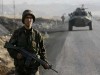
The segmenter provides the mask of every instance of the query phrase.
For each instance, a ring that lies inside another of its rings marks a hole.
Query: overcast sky
[[[16,4],[24,3],[33,4],[42,4],[55,3],[61,3],[74,4],[78,4],[91,3],[100,3],[100,0],[6,0],[0,0],[0,3],[2,3],[2,1],[3,1],[4,4],[12,4],[13,2],[14,1],[15,1]]]

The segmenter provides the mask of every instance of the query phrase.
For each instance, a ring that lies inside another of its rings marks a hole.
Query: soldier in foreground
[[[46,59],[46,51],[44,47],[43,40],[42,36],[41,35],[38,31],[33,28],[32,29],[32,25],[35,21],[35,17],[32,12],[31,10],[25,10],[22,15],[22,23],[25,25],[20,28],[16,30],[15,31],[12,36],[10,40],[9,39],[9,43],[13,45],[14,46],[18,47],[23,48],[28,51],[28,52],[33,53],[39,58],[44,61],[48,63]],[[14,75],[36,75],[36,72],[38,72],[38,68],[40,65],[41,64],[36,61],[37,60],[32,59],[29,63],[28,65],[26,62],[27,59],[19,52],[13,49],[7,48],[8,51],[10,55],[14,60],[15,70],[16,74]],[[50,67],[49,63],[48,65],[43,66],[45,69],[49,69]]]

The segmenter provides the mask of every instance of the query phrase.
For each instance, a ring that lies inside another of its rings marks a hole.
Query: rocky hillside
[[[10,57],[7,51],[4,47],[4,45],[5,41],[9,40],[9,37],[11,36],[0,36],[0,75],[7,75],[8,72],[9,74],[12,70],[13,66],[12,60],[13,61]]]
[[[0,27],[1,29],[0,30],[3,29],[2,32],[2,33],[9,34],[7,33],[12,33],[13,32],[15,28],[19,27],[22,23],[21,23],[20,19],[16,19],[4,17],[1,16],[0,18],[0,22],[1,26]],[[2,25],[2,29],[1,27]]]

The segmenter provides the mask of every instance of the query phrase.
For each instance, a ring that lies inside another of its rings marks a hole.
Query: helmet
[[[32,11],[30,10],[25,10],[22,15],[22,22],[24,25],[24,20],[27,15],[31,15],[33,19],[33,24],[35,21],[35,17]]]

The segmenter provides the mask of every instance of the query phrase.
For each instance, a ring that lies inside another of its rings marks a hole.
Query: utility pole
[[[2,1],[2,16],[4,16],[3,13],[3,0]]]
[[[13,0],[13,4],[14,14],[14,21],[15,19],[15,0]]]
[[[16,23],[15,18],[15,0],[13,0],[13,4],[14,14],[13,25],[14,26],[13,31],[13,33],[16,28],[16,26],[15,21]]]

